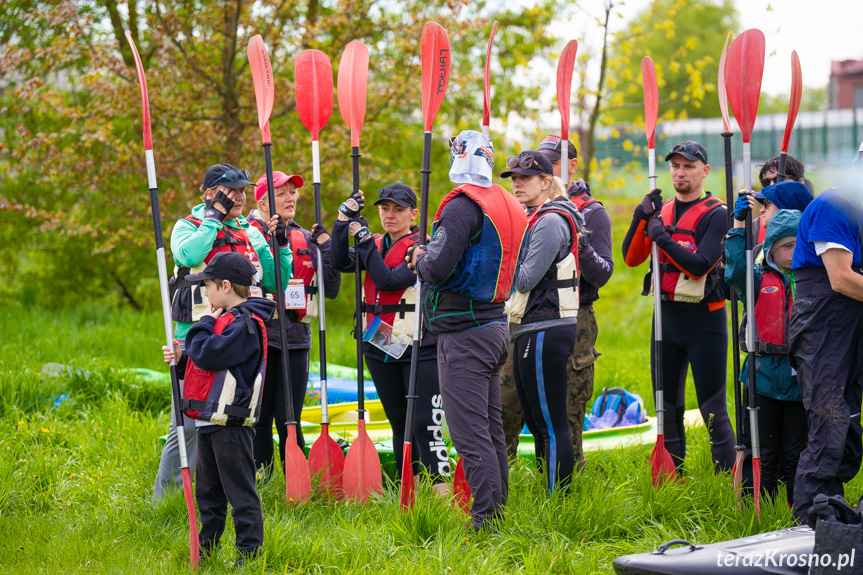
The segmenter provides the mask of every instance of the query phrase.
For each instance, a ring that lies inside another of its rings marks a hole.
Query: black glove
[[[347,200],[340,205],[339,212],[348,218],[353,219],[364,207],[364,200],[359,191],[355,191]]]
[[[660,189],[654,189],[643,198],[636,208],[635,213],[638,218],[646,220],[652,217],[656,213],[660,211],[663,203]]]
[[[288,246],[288,234],[287,225],[279,214],[276,214],[277,221],[275,230],[274,235],[280,247]]]
[[[353,236],[358,243],[366,240],[371,237],[371,233],[369,229],[367,220],[363,216],[359,216],[352,221],[349,225],[349,232],[351,236]]]
[[[663,222],[660,216],[652,217],[647,220],[646,233],[653,241],[657,241],[657,238],[661,235],[667,235],[665,231]]]
[[[317,245],[319,243],[318,238],[322,235],[329,235],[329,233],[325,227],[321,224],[317,224],[314,229],[311,233],[311,241]]]
[[[226,195],[221,190],[210,200],[206,200],[205,205],[205,217],[218,219],[219,221],[223,222],[228,214],[234,206],[234,202]],[[214,207],[215,202],[221,204],[225,210],[225,214]]]

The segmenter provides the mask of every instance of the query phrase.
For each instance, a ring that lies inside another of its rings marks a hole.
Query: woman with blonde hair
[[[549,491],[569,484],[575,464],[574,446],[570,437],[567,409],[567,365],[575,344],[577,315],[579,306],[578,271],[578,244],[583,226],[582,218],[576,207],[568,198],[559,180],[554,177],[551,161],[538,151],[526,151],[507,160],[507,170],[500,175],[511,178],[514,197],[526,208],[528,227],[516,276],[514,291],[507,304],[510,337],[514,342],[513,364],[516,387],[526,422],[535,439],[537,457],[544,463]]]

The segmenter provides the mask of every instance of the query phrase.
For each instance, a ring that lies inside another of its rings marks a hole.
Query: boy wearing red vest
[[[787,502],[793,501],[794,478],[800,454],[806,445],[807,418],[796,376],[791,368],[788,352],[788,331],[794,288],[791,267],[798,225],[803,212],[795,210],[779,210],[770,218],[763,247],[764,261],[755,263],[753,267],[755,306],[754,313],[748,313],[741,327],[741,349],[746,352],[745,333],[745,322],[754,319],[756,323],[756,346],[753,357],[747,356],[739,376],[745,386],[748,382],[748,361],[756,361],[756,386],[762,466],[762,491],[771,496],[776,496],[779,478],[783,478],[787,488]],[[726,263],[725,278],[738,292],[745,304],[746,282],[744,228],[735,227],[727,235],[725,245]]]
[[[267,338],[264,323],[272,318],[276,303],[264,298],[247,298],[257,270],[244,255],[234,252],[216,254],[202,273],[188,275],[184,281],[190,283],[204,282],[211,307],[187,332],[185,354],[187,358],[181,407],[187,416],[196,420],[198,451],[196,462],[196,500],[201,519],[199,542],[202,556],[207,556],[218,545],[224,530],[228,503],[232,505],[239,567],[257,554],[263,542],[263,521],[260,501],[255,489],[255,469],[252,446],[253,426],[259,416],[266,359]]]
[[[666,417],[665,444],[680,469],[685,456],[685,387],[688,368],[691,364],[699,408],[711,438],[712,459],[717,472],[731,469],[735,457],[733,432],[726,409],[726,380],[728,339],[722,271],[719,265],[722,254],[722,241],[727,231],[725,204],[703,189],[703,183],[710,170],[705,149],[698,142],[685,141],[674,146],[665,159],[669,164],[676,197],[663,202],[660,189],[652,190],[637,206],[623,244],[624,262],[631,267],[638,266],[650,257],[652,243],[656,242],[660,254],[662,339],[662,378],[664,393],[664,406]],[[643,295],[650,294],[652,284],[650,272],[645,279]]]

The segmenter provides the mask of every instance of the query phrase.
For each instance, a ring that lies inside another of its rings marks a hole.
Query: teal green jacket
[[[192,209],[191,215],[202,222],[199,227],[185,219],[178,220],[173,229],[170,244],[173,258],[177,266],[193,268],[200,265],[209,253],[219,231],[225,226],[245,231],[259,259],[263,271],[262,285],[271,292],[276,292],[274,261],[273,255],[263,235],[255,228],[249,225],[244,216],[223,223],[213,218],[204,218],[205,204],[201,203]],[[293,255],[290,249],[279,249],[282,285],[286,286],[291,276]],[[192,323],[175,322],[175,338],[183,341]]]
[[[792,370],[788,356],[768,355],[758,355],[756,359],[756,392],[762,395],[784,401],[802,401],[802,394],[796,376]],[[786,286],[793,281],[777,267],[769,255],[770,248],[775,240],[786,235],[795,235],[801,212],[794,210],[780,210],[773,217],[768,228],[763,247],[758,258],[764,261],[754,263],[753,272],[756,303],[759,295],[764,267],[768,267],[778,272]],[[736,289],[741,301],[745,308],[746,296],[746,288],[745,241],[743,228],[732,228],[725,239],[725,253],[726,259],[725,280]],[[748,353],[738,378],[744,385],[748,385],[748,363],[750,359]]]

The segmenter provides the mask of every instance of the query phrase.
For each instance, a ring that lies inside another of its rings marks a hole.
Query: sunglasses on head
[[[506,166],[509,170],[517,166],[523,169],[529,169],[535,166],[536,168],[541,170],[541,168],[533,155],[524,152],[516,156],[512,156],[506,159]]]
[[[381,200],[391,199],[398,200],[402,200],[406,199],[410,202],[413,203],[414,200],[407,190],[401,189],[392,189],[384,188],[378,190],[379,198]]]
[[[698,147],[692,144],[680,144],[673,147],[670,154],[681,153],[686,154],[693,155],[697,157],[701,160],[706,163],[707,162],[706,157],[703,151]]]
[[[250,174],[248,170],[242,169],[244,170],[229,170],[224,173],[214,185],[222,181],[234,182],[242,179],[249,180]]]

